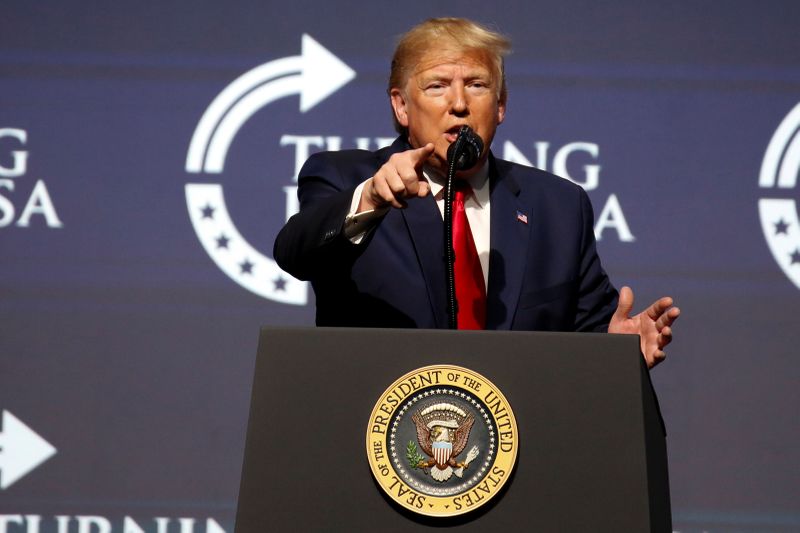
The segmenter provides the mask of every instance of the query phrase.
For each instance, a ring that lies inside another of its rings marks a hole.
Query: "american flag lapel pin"
[[[520,211],[516,211],[516,216],[517,220],[525,224],[528,224],[528,216]]]

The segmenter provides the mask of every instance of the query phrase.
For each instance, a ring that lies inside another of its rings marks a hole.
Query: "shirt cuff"
[[[345,218],[344,225],[344,235],[354,244],[359,244],[372,228],[376,226],[378,221],[388,212],[389,206],[361,212],[357,212],[361,197],[362,191],[365,185],[366,181],[360,184],[354,191],[349,212]]]

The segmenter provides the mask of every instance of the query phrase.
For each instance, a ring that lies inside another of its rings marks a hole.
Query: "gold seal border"
[[[518,432],[515,418],[509,402],[498,388],[489,380],[477,372],[460,366],[445,364],[435,364],[412,370],[396,380],[379,398],[369,418],[366,435],[366,452],[372,473],[384,492],[399,505],[415,513],[435,517],[455,516],[473,511],[486,503],[498,494],[510,476],[516,461],[518,446]],[[482,480],[463,493],[450,496],[433,496],[421,493],[408,486],[396,472],[390,458],[389,441],[390,428],[388,424],[395,414],[417,391],[432,386],[453,387],[469,393],[480,399],[487,407],[497,434],[496,451],[494,462]]]

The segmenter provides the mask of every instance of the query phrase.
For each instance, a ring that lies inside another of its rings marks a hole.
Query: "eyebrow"
[[[494,82],[494,77],[491,71],[484,69],[467,70],[462,78],[466,81],[471,81],[477,79],[486,80],[490,82]],[[433,81],[451,80],[455,77],[449,73],[444,73],[430,72],[426,74],[419,73],[417,76],[421,84],[422,83]]]

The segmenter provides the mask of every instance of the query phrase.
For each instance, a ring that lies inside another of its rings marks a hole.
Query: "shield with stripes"
[[[432,449],[435,461],[436,461],[437,465],[443,468],[447,465],[452,453],[453,447],[452,443],[444,441],[432,442]]]

